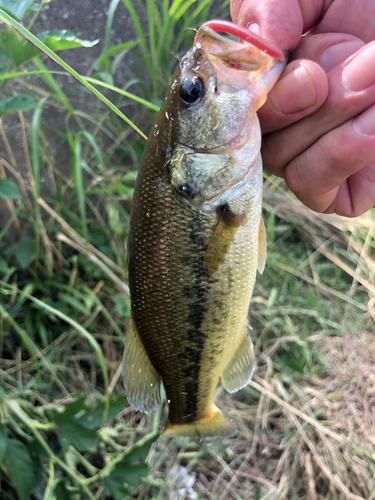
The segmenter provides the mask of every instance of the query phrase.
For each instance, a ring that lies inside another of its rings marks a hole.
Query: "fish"
[[[283,55],[277,57],[247,42],[241,43],[220,35],[207,24],[198,31],[194,45],[180,61],[146,144],[135,186],[132,204],[128,242],[128,266],[131,303],[131,319],[124,352],[123,367],[124,384],[129,403],[137,410],[151,413],[161,406],[161,384],[163,384],[170,412],[163,436],[179,435],[200,437],[232,434],[235,428],[233,421],[222,413],[213,402],[219,379],[227,391],[234,392],[246,385],[252,376],[255,365],[253,346],[249,333],[248,312],[257,270],[263,272],[266,256],[265,228],[261,214],[262,190],[261,130],[256,112],[262,106],[284,67]]]

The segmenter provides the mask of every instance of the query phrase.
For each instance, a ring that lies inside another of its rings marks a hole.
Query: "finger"
[[[278,47],[282,49],[293,50],[298,43],[302,33],[314,26],[321,17],[324,11],[326,2],[323,0],[231,0],[231,14],[233,21],[243,26],[259,25],[259,33],[265,38],[270,40]]]
[[[327,72],[344,61],[356,52],[362,48],[365,44],[362,40],[352,35],[344,33],[324,33],[326,34],[311,35],[301,38],[300,42],[294,51],[290,54],[289,61],[303,58],[308,59],[317,63]]]
[[[327,213],[335,213],[350,217],[355,217],[364,213],[373,207],[375,207],[375,160],[374,160],[359,171],[352,175],[344,182],[340,185],[332,204],[323,212]]]
[[[326,134],[307,150],[289,163],[285,170],[285,180],[290,188],[302,202],[312,209],[318,212],[330,212],[334,211],[340,215],[354,216],[371,207],[375,200],[375,168],[367,166],[375,160],[375,104],[354,119],[347,122]]]
[[[296,123],[282,130],[263,136],[262,154],[265,167],[274,174],[283,177],[285,167],[295,158],[305,151],[325,134],[349,120],[369,107],[375,102],[375,42],[365,46],[342,64],[334,68],[328,73],[329,93],[327,100],[317,111]]]
[[[329,5],[316,28],[314,29],[314,33],[341,32],[349,33],[359,38],[368,43],[374,39],[374,25],[373,20],[375,17],[375,4],[372,0],[359,3],[352,0],[343,0],[339,1],[331,1]]]
[[[259,117],[263,134],[286,127],[312,113],[320,107],[326,99],[328,94],[328,84],[326,75],[323,69],[317,64],[311,61],[305,60],[299,60],[291,63],[286,67],[281,77],[269,94],[266,102],[258,112]]]
[[[364,42],[351,35],[336,33],[309,36],[302,38],[300,43],[290,57],[293,62],[286,67],[280,79],[268,96],[267,101],[258,113],[263,134],[286,127],[312,113],[322,105],[328,94],[328,82],[322,67],[326,72],[342,62],[364,46]],[[299,58],[306,58],[300,62]]]

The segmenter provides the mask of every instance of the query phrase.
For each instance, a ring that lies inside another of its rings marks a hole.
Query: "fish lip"
[[[199,148],[194,149],[197,153],[216,154],[230,154],[239,150],[243,148],[247,143],[249,139],[251,132],[251,128],[249,128],[248,134],[241,143],[233,147],[233,143],[235,143],[237,139],[241,134],[241,131],[227,142],[210,148]],[[191,147],[185,144],[181,143],[182,146],[192,149]]]

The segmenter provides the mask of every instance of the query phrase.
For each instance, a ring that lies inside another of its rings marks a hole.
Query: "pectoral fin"
[[[131,320],[130,326],[126,342],[123,361],[123,373],[125,390],[129,403],[137,410],[148,412],[157,410],[161,402],[160,389],[161,378],[153,366],[138,334],[135,322]]]
[[[258,259],[257,270],[261,275],[264,271],[266,262],[267,252],[266,230],[264,222],[262,215],[261,217],[259,229],[258,253]]]
[[[244,329],[240,342],[235,352],[224,371],[221,380],[223,385],[228,392],[234,392],[245,386],[251,378],[253,374],[255,366],[255,362],[252,342],[248,332]]]
[[[226,255],[232,243],[238,228],[244,219],[244,215],[236,216],[231,213],[228,207],[225,205],[220,209],[217,222],[208,240],[207,246],[204,257],[204,270],[210,275],[214,273]]]

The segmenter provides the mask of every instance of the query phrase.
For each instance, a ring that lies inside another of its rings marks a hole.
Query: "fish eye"
[[[198,76],[194,75],[190,75],[181,83],[179,91],[180,96],[183,101],[187,104],[197,104],[203,95],[205,90],[205,86],[203,80]]]

